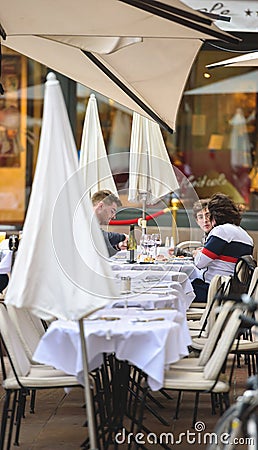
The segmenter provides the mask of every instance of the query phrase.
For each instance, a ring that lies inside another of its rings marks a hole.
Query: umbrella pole
[[[147,229],[146,224],[146,206],[147,194],[143,194],[142,199],[142,219],[141,224],[142,230],[142,234],[146,234]]]
[[[88,367],[87,352],[83,324],[83,319],[80,319],[79,322],[80,336],[83,366],[84,382],[84,390],[86,409],[88,425],[89,438],[90,446],[90,450],[97,450],[97,444],[96,435],[95,422],[93,404],[92,396],[88,372]]]
[[[174,242],[175,245],[177,241],[177,212],[179,204],[179,200],[176,198],[172,198],[171,205],[172,205],[171,210],[172,208],[172,235]]]

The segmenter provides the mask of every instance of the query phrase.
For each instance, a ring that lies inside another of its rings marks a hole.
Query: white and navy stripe
[[[243,228],[232,224],[225,224],[214,227],[210,232],[203,250],[196,256],[195,261],[196,266],[200,269],[206,269],[203,273],[203,281],[210,283],[211,279],[217,274],[228,275],[233,275],[236,262],[237,262],[238,258],[244,255],[252,255],[253,251],[253,240]]]

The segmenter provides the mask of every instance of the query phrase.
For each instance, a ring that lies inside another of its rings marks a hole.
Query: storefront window
[[[257,154],[257,71],[250,68],[219,68],[208,71],[205,66],[210,63],[222,59],[225,55],[223,51],[202,50],[192,68],[185,90],[178,113],[175,133],[171,135],[162,130],[165,143],[171,160],[191,182],[200,198],[208,198],[215,192],[221,191],[229,195],[238,203],[243,204],[246,209],[256,209],[258,189]],[[121,152],[121,157],[111,164],[119,189],[128,182],[128,154],[130,142],[131,124],[131,112],[123,110],[106,99],[96,94],[98,101],[100,119],[108,155]],[[90,90],[78,84],[77,95],[77,112],[79,119],[77,129],[81,139],[81,132]],[[181,192],[182,196],[186,195],[183,186]],[[228,58],[235,54],[227,53]]]
[[[218,68],[208,72],[205,66],[210,63],[224,58],[222,52],[208,51],[202,51],[192,69],[182,100],[178,115],[176,132],[177,136],[177,152],[173,156],[176,164],[180,163],[181,170],[186,171],[200,198],[205,198],[219,191],[223,192],[231,196],[236,202],[244,204],[247,209],[255,209],[256,197],[258,193],[257,178],[257,97],[258,86],[257,81],[257,71],[252,68]]]
[[[40,130],[41,124],[43,100],[43,91],[42,78],[46,70],[43,66],[3,46],[2,51],[2,70],[1,81],[4,88],[4,94],[0,98],[0,223],[18,224],[22,224],[24,220],[26,210],[36,163]]]
[[[175,133],[171,135],[162,130],[166,146],[171,160],[193,184],[200,198],[208,197],[218,191],[224,192],[240,203],[244,204],[247,210],[257,210],[258,202],[257,95],[258,89],[257,78],[257,69],[249,67],[237,67],[217,68],[208,72],[205,66],[210,63],[225,59],[225,51],[204,48],[199,54],[189,76],[178,112]],[[46,67],[2,46],[2,75],[1,79],[5,92],[0,98],[0,223],[13,223],[22,224],[25,216],[37,159],[43,110],[44,88],[47,71]],[[97,100],[101,125],[110,163],[118,189],[122,189],[128,185],[129,153],[132,118],[132,111],[95,92]],[[86,109],[91,90],[77,83],[76,99],[73,97],[76,107],[76,125],[75,132],[76,144],[79,152]],[[227,52],[228,59],[235,54]],[[120,158],[111,157],[120,152]],[[181,194],[186,195],[182,187]]]

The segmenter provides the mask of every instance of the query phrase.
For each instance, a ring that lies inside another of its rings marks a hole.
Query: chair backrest
[[[231,313],[232,307],[235,303],[232,301],[227,301],[219,308],[219,312],[217,316],[216,320],[210,332],[206,342],[199,356],[198,361],[198,365],[203,366],[207,363],[213,352],[221,335],[223,329]]]
[[[249,288],[254,271],[257,266],[257,263],[251,255],[244,255],[239,258],[235,266],[234,274],[232,277],[230,289],[229,294],[238,295],[243,293],[247,293]]]
[[[253,273],[253,274],[249,288],[248,293],[256,302],[258,305],[258,267],[256,267]],[[257,342],[258,338],[257,327],[253,333],[253,340]],[[258,321],[258,309],[254,312],[255,316],[256,321]]]
[[[243,310],[236,308],[232,312],[226,324],[225,324],[220,338],[213,353],[205,366],[203,374],[205,379],[217,380],[226,360],[238,331],[241,323],[241,319],[239,317]]]
[[[254,270],[250,284],[248,291],[248,293],[254,300],[258,302],[258,268],[257,266]]]
[[[18,377],[21,376],[25,376],[29,373],[31,365],[29,360],[24,349],[23,345],[13,324],[9,316],[5,304],[0,302],[0,329],[1,337],[11,363]]]
[[[212,279],[208,289],[207,302],[205,309],[202,316],[200,320],[200,326],[201,330],[199,336],[199,338],[205,329],[206,334],[209,334],[215,322],[216,318],[216,308],[218,305],[218,301],[216,297],[217,295],[223,293],[231,279],[231,276],[215,275]]]
[[[199,241],[194,241],[188,240],[190,241],[183,241],[177,244],[176,247],[182,250],[188,250],[190,251],[203,246],[203,244]]]
[[[22,308],[17,308],[12,305],[7,304],[7,308],[8,314],[12,321],[23,345],[28,358],[30,361],[30,363],[34,363],[33,360],[33,355],[39,342],[45,331],[44,327],[40,319],[31,313],[28,309]]]

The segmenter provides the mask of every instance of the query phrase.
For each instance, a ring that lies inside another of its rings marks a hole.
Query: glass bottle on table
[[[134,229],[134,225],[130,225],[130,230],[127,245],[127,249],[129,252],[129,263],[134,263],[135,261],[135,253],[137,249],[137,242],[135,236]]]

